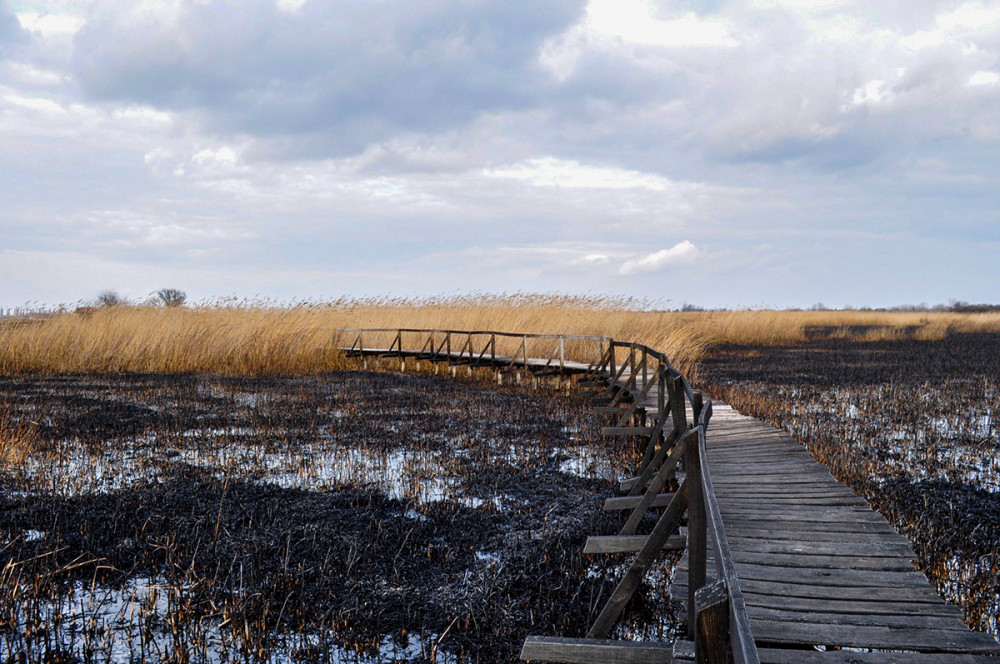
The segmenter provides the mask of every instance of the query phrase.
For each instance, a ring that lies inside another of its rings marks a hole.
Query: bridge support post
[[[728,592],[725,582],[721,579],[698,590],[695,601],[696,619],[691,619],[692,623],[697,623],[695,646],[696,661],[700,664],[724,664],[730,659],[726,656],[730,651],[730,639],[729,620],[730,606]]]
[[[688,622],[688,637],[694,639],[696,635],[696,592],[705,585],[706,577],[707,542],[707,529],[703,487],[699,481],[694,481],[690,490],[690,500],[688,510],[689,579],[687,604]],[[699,453],[698,435],[689,435],[685,441],[687,448],[684,455],[688,477],[700,478],[702,460]],[[702,394],[695,391],[692,406],[696,423],[702,407]]]

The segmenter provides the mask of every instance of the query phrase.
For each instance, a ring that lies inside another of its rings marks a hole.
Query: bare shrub
[[[181,306],[185,303],[187,298],[186,293],[178,289],[168,288],[164,288],[156,291],[156,299],[162,306],[171,307],[176,307]]]
[[[96,299],[97,305],[103,307],[112,307],[123,306],[127,304],[127,300],[122,296],[113,290],[104,290],[99,293]]]

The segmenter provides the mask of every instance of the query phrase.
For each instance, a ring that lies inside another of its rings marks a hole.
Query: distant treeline
[[[875,312],[904,312],[911,313],[932,312],[955,313],[995,313],[1000,312],[1000,304],[976,303],[971,303],[959,300],[950,300],[948,304],[941,304],[929,305],[925,303],[900,305],[889,307],[871,307],[867,306],[857,307],[850,305],[846,305],[842,307],[830,307],[820,302],[807,308],[789,307],[783,309],[767,307],[753,307],[748,310],[815,311],[852,311]],[[694,304],[684,303],[678,310],[684,312],[729,311],[742,309],[716,308],[702,307]],[[669,308],[657,311],[670,311]]]
[[[923,312],[979,313],[991,313],[1000,312],[1000,304],[995,304],[981,303],[977,304],[958,300],[952,300],[947,304],[939,304],[929,306],[923,303],[916,305],[905,305],[884,309],[876,309],[862,308],[862,310],[884,311]]]

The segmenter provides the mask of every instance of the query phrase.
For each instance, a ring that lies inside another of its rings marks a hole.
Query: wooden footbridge
[[[996,661],[1000,646],[990,635],[969,631],[957,606],[946,604],[915,568],[913,552],[904,538],[788,435],[726,406],[703,400],[661,353],[642,345],[598,337],[433,330],[340,330],[338,343],[351,356],[399,359],[400,363],[428,361],[440,366],[492,369],[501,383],[505,376],[572,378],[588,393],[598,411],[610,419],[604,435],[634,437],[643,450],[642,464],[620,486],[622,495],[608,498],[604,510],[621,512],[623,525],[617,534],[590,536],[584,551],[594,554],[635,553],[629,568],[584,639],[571,639],[548,635],[527,637],[520,656],[524,660],[584,663],[657,663],[688,660],[704,662],[843,663],[909,662],[924,663]],[[670,588],[686,617],[687,636],[670,643],[611,640],[617,621],[650,567],[667,552],[684,550]],[[655,525],[647,532],[638,532],[648,512],[656,514]]]

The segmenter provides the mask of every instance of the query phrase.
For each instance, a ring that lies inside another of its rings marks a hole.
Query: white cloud
[[[899,45],[905,49],[916,52],[941,46],[946,42],[946,34],[941,30],[921,30],[899,38]]]
[[[133,121],[155,123],[168,123],[172,121],[173,117],[171,113],[160,111],[149,106],[127,106],[113,110],[113,116],[118,119]]]
[[[37,111],[60,114],[65,113],[65,109],[59,104],[52,100],[43,98],[25,97],[13,94],[5,94],[2,98],[6,101],[21,107]]]
[[[891,98],[891,94],[888,89],[886,81],[882,80],[874,80],[855,90],[852,100],[853,104],[858,106],[867,105],[873,106],[888,102]]]
[[[588,166],[572,160],[562,160],[550,157],[530,159],[506,168],[485,169],[483,173],[488,177],[522,180],[534,186],[591,189],[647,189],[655,191],[663,191],[677,184],[670,180],[657,175],[624,169],[593,166]]]
[[[209,149],[204,149],[196,153],[191,159],[192,163],[200,165],[212,165],[235,166],[238,160],[238,154],[234,149],[225,146],[215,150]]]
[[[605,265],[609,263],[611,259],[608,255],[601,253],[591,253],[583,256],[572,261],[572,264],[577,265]]]
[[[46,37],[67,37],[76,34],[86,23],[85,19],[78,16],[62,14],[43,14],[26,12],[15,14],[22,28]]]
[[[669,268],[684,265],[690,265],[704,258],[704,252],[689,241],[684,240],[669,248],[652,253],[637,259],[626,261],[619,270],[620,275],[629,275],[638,273],[659,271]]]
[[[656,17],[656,6],[649,0],[591,0],[588,6],[584,26],[591,32],[602,37],[620,39],[626,42],[650,46],[681,47],[696,46],[735,47],[738,43],[730,34],[728,26],[720,20],[701,19],[692,12],[675,19],[664,20]]]
[[[977,30],[985,28],[995,28],[1000,21],[1000,7],[995,2],[985,5],[980,2],[966,2],[950,12],[940,15],[936,19],[936,24],[945,30]]]
[[[277,7],[281,10],[293,14],[299,11],[309,0],[277,0]]]
[[[656,16],[656,6],[649,0],[590,0],[585,16],[576,24],[561,34],[546,41],[540,50],[539,61],[557,80],[564,81],[572,75],[581,57],[592,52],[623,52],[636,64],[642,63],[629,52],[632,47],[650,47],[668,51],[693,47],[723,48],[728,49],[738,46],[739,42],[733,38],[728,25],[723,20],[703,19],[690,12],[676,18],[664,20]]]
[[[160,216],[156,212],[144,214],[128,211],[103,211],[87,215],[86,223],[90,226],[90,235],[102,246],[123,249],[145,248],[149,249],[184,248],[203,250],[207,247],[224,246],[237,242],[252,240],[258,236],[257,231],[234,223],[224,222],[207,217],[178,219]]]
[[[35,87],[54,87],[65,83],[69,81],[69,77],[62,73],[34,66],[30,64],[8,62],[6,65],[12,77],[12,82],[18,84]]]
[[[997,84],[998,80],[1000,80],[1000,74],[992,71],[977,71],[968,79],[968,84],[972,86],[991,86]]]
[[[1000,171],[990,142],[1000,139],[993,96],[1000,87],[998,2],[908,3],[807,0],[752,0],[746,3],[665,3],[648,0],[557,0],[542,4],[381,2],[384,11],[298,0],[0,0],[0,229],[10,249],[65,248],[121,261],[242,250],[240,265],[288,270],[335,261],[352,269],[402,273],[411,258],[435,287],[614,289],[626,281],[618,276],[704,260],[690,276],[701,279],[714,270],[717,290],[753,297],[768,275],[718,259],[723,255],[744,256],[765,237],[790,257],[808,242],[864,227],[900,236],[886,252],[901,251],[915,235],[939,233],[938,219],[959,220],[949,241],[972,252],[995,243]],[[483,247],[458,269],[435,256],[441,251],[461,252]],[[785,271],[761,297],[784,305]],[[946,297],[973,298],[956,279]],[[820,270],[824,260],[817,249],[802,271]],[[978,282],[995,284],[996,268],[977,272]],[[226,279],[216,273],[208,291],[226,292]],[[9,4],[36,12],[15,20]],[[289,284],[287,294],[309,295],[301,284]],[[808,284],[834,287],[816,274]],[[806,301],[838,299],[818,292]],[[912,301],[938,297],[919,291]]]

